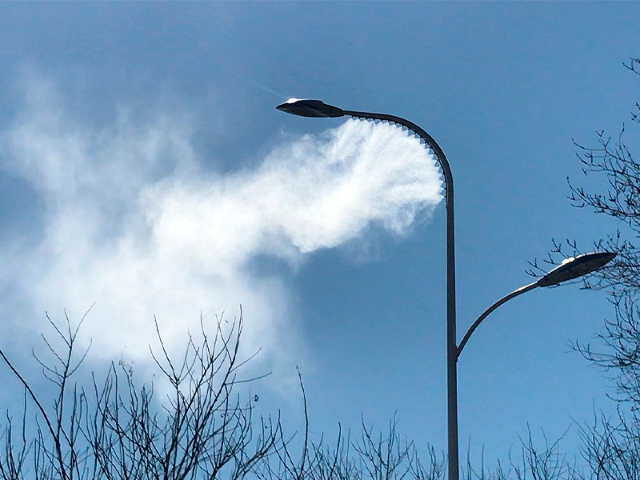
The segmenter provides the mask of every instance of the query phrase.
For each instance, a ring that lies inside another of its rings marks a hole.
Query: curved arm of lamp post
[[[482,313],[478,318],[471,326],[466,333],[457,349],[456,359],[458,358],[470,337],[484,319],[495,310],[506,302],[539,286],[537,281],[519,288],[496,302]]]
[[[410,130],[422,138],[425,142],[434,152],[443,170],[443,174],[445,178],[446,196],[447,202],[452,201],[453,197],[453,180],[449,164],[443,151],[434,139],[427,132],[417,125],[401,117],[385,114],[347,110],[327,104],[319,100],[307,99],[299,99],[293,97],[276,107],[279,110],[298,116],[317,118],[332,118],[348,116],[370,120],[380,120],[401,125]]]
[[[412,131],[424,140],[427,145],[431,148],[436,156],[438,161],[442,168],[445,181],[447,208],[449,210],[449,201],[453,201],[453,180],[450,166],[443,151],[434,139],[427,132],[417,125],[401,117],[392,115],[357,111],[343,110],[343,114],[352,117],[373,120],[380,120],[401,125]]]
[[[466,333],[457,349],[456,360],[460,355],[464,347],[472,334],[486,317],[500,306],[508,301],[537,287],[552,287],[568,281],[576,279],[600,269],[615,258],[617,254],[610,252],[599,252],[595,253],[589,253],[567,258],[559,265],[534,282],[519,288],[496,302],[484,312],[472,325]]]

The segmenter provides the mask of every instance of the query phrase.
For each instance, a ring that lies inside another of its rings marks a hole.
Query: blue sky
[[[267,414],[280,407],[298,422],[301,413],[295,366],[301,366],[309,402],[312,435],[336,433],[338,423],[357,430],[362,418],[383,428],[396,411],[399,432],[423,446],[445,449],[445,225],[437,175],[424,151],[400,134],[354,122],[296,118],[274,110],[288,96],[319,98],[344,108],[400,115],[420,125],[436,139],[449,158],[455,179],[459,337],[488,305],[528,281],[526,261],[545,257],[554,239],[575,238],[583,247],[613,231],[617,225],[569,205],[566,178],[583,183],[573,141],[595,146],[597,129],[617,135],[638,97],[638,79],[621,65],[639,53],[638,3],[523,2],[111,3],[7,3],[0,5],[0,224],[2,346],[27,365],[28,352],[46,326],[45,310],[60,320],[66,311],[77,321],[94,302],[83,331],[94,339],[90,365],[124,357],[144,373],[154,313],[177,349],[187,329],[222,313],[233,319],[244,306],[246,349],[264,348],[252,368],[275,373],[252,388],[261,394],[260,412]],[[590,421],[595,409],[611,410],[608,379],[567,347],[570,340],[590,341],[613,313],[602,292],[583,292],[576,285],[529,293],[496,311],[474,335],[459,362],[460,441],[476,454],[484,447],[487,459],[506,458],[530,427],[555,439],[574,421]],[[563,443],[570,453],[577,452],[577,429],[573,426]],[[605,189],[604,179],[592,179],[588,185]],[[9,405],[12,392],[4,391],[0,399]]]

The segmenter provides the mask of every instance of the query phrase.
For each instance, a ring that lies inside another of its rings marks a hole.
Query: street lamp
[[[453,178],[449,164],[443,151],[433,138],[419,126],[403,118],[394,115],[345,110],[325,103],[319,100],[307,99],[297,99],[293,97],[275,108],[288,113],[304,117],[323,118],[333,118],[347,116],[369,120],[378,120],[404,126],[424,140],[436,157],[442,169],[445,182],[445,186],[447,266],[447,390],[448,464],[449,480],[459,480],[457,385],[457,359],[472,333],[490,313],[508,300],[539,286],[553,286],[565,281],[579,277],[600,268],[616,255],[611,253],[589,254],[569,259],[532,284],[523,287],[501,299],[484,312],[471,327],[458,348],[456,337],[455,267],[454,228],[454,203]]]
[[[456,331],[454,223],[454,202],[453,179],[449,164],[442,150],[432,137],[420,127],[405,119],[392,115],[344,110],[340,108],[326,104],[318,100],[303,100],[292,98],[275,108],[297,116],[328,118],[348,116],[370,120],[379,120],[402,125],[421,137],[434,153],[443,171],[445,182],[445,188],[447,255],[447,377],[448,439],[448,458],[449,480],[458,480],[458,431],[457,408],[457,354]]]
[[[557,286],[561,283],[578,278],[598,270],[613,259],[618,254],[607,252],[591,253],[566,258],[561,264],[538,279],[537,281],[521,287],[497,301],[480,315],[466,333],[457,349],[457,357],[459,357],[464,347],[468,341],[471,335],[485,318],[497,308],[513,298],[539,287],[548,287]]]

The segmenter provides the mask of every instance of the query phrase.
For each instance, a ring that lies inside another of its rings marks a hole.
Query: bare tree
[[[445,480],[446,458],[428,445],[424,464],[414,444],[399,435],[395,417],[390,421],[386,432],[377,432],[363,421],[359,437],[354,440],[340,428],[336,440],[330,445],[322,437],[316,443],[309,439],[309,416],[304,385],[299,371],[305,425],[301,434],[285,435],[279,417],[253,419],[255,397],[241,401],[237,386],[258,379],[240,377],[241,368],[251,359],[239,360],[239,349],[243,323],[242,318],[229,325],[219,319],[213,337],[208,336],[202,327],[197,336],[188,334],[185,352],[177,363],[170,357],[156,323],[160,351],[151,354],[161,378],[154,384],[138,384],[133,368],[122,361],[111,363],[99,382],[97,374],[92,373],[86,390],[80,373],[88,350],[76,353],[78,333],[82,321],[74,328],[66,316],[63,329],[49,319],[56,341],[42,337],[49,354],[47,358],[33,355],[44,375],[54,388],[50,406],[0,349],[0,357],[24,389],[23,411],[18,422],[7,411],[0,436],[0,479],[5,480],[144,480],[247,479],[270,480]],[[469,480],[523,480],[582,479],[559,452],[558,443],[537,448],[530,438],[523,443],[521,463],[511,462],[509,469],[503,470],[500,464],[493,471],[480,464],[475,470],[468,460],[463,477]]]
[[[575,142],[584,177],[606,178],[609,188],[604,192],[600,191],[592,192],[567,180],[571,191],[569,198],[575,207],[592,209],[596,214],[602,214],[612,218],[618,223],[618,228],[606,237],[594,240],[589,250],[617,252],[617,256],[611,263],[591,276],[585,284],[586,288],[607,288],[618,298],[627,295],[634,296],[640,290],[640,250],[635,243],[640,234],[640,164],[636,159],[627,143],[627,133],[624,124],[619,134],[614,138],[602,131],[597,132],[597,147],[587,147]],[[545,262],[553,267],[565,258],[582,252],[575,240],[568,240],[564,242],[554,242],[554,246]],[[640,75],[640,58],[633,58],[624,66],[631,72]],[[632,126],[640,127],[640,103],[636,103],[635,111],[631,113]],[[543,273],[538,263],[534,261],[530,273],[535,276]]]
[[[636,128],[640,125],[640,103],[636,104],[631,116],[634,137],[630,139],[628,130],[623,126],[619,134],[612,138],[603,131],[597,132],[597,147],[587,147],[576,143],[584,175],[607,179],[606,191],[592,191],[569,181],[571,203],[576,207],[588,209],[613,219],[617,228],[604,238],[594,240],[592,250],[617,252],[616,259],[584,282],[584,288],[602,288],[607,289],[616,317],[605,321],[604,331],[598,335],[598,344],[575,342],[573,346],[588,360],[613,375],[615,383],[615,393],[609,396],[618,403],[618,416],[611,418],[598,413],[593,423],[581,427],[584,457],[590,465],[593,476],[598,479],[640,479],[640,418],[637,413],[640,406],[640,320],[637,299],[640,292],[640,249],[636,243],[640,235],[640,163],[634,156],[631,145],[638,137]],[[575,240],[568,240],[562,243],[555,243],[546,263],[554,265],[564,258],[581,252]],[[633,58],[624,66],[631,72],[640,75],[640,58]],[[540,272],[539,266],[534,261],[532,275]]]
[[[595,415],[592,424],[583,426],[580,432],[582,440],[582,452],[590,467],[592,477],[599,480],[619,480],[623,479],[634,480],[640,479],[640,443],[638,437],[638,419],[634,416],[627,415],[618,410],[616,418],[607,417],[603,414]]]
[[[78,375],[89,349],[76,354],[78,334],[82,321],[74,328],[66,316],[63,330],[49,318],[49,322],[63,349],[57,348],[46,336],[42,337],[50,355],[48,359],[33,355],[44,375],[53,385],[54,396],[50,408],[1,349],[0,357],[24,388],[24,410],[18,423],[7,411],[1,438],[4,448],[0,450],[0,480],[43,479],[79,480],[90,479],[126,480],[167,479],[234,479],[255,478],[267,480],[395,479],[438,480],[444,478],[444,457],[438,458],[433,448],[428,449],[429,465],[423,468],[413,443],[402,440],[396,432],[395,418],[390,424],[388,435],[377,435],[363,421],[361,441],[354,442],[340,431],[333,446],[308,440],[309,420],[304,386],[299,372],[304,409],[305,428],[300,438],[284,435],[279,417],[253,420],[254,398],[242,401],[234,389],[239,385],[258,378],[239,378],[239,371],[251,358],[240,361],[238,355],[242,330],[242,318],[225,332],[220,318],[212,340],[202,328],[198,338],[189,334],[186,351],[178,363],[170,358],[156,323],[160,352],[150,353],[161,376],[162,390],[170,392],[157,400],[155,385],[137,384],[133,369],[124,362],[112,363],[101,382],[93,372],[90,389],[85,389]],[[36,414],[33,426],[28,421],[32,409]],[[297,448],[301,449],[298,455],[291,453]]]
[[[202,328],[199,342],[190,334],[184,357],[176,364],[170,357],[157,328],[161,349],[160,355],[151,354],[170,393],[165,398],[154,400],[154,385],[137,387],[133,370],[125,364],[112,364],[101,383],[94,376],[92,388],[88,392],[74,379],[88,351],[76,356],[76,345],[79,326],[73,328],[67,317],[64,331],[50,320],[56,335],[66,348],[60,352],[43,336],[44,341],[53,359],[53,364],[36,357],[46,378],[52,382],[57,392],[51,409],[47,407],[2,351],[0,356],[26,390],[25,411],[16,436],[15,420],[7,413],[3,435],[4,448],[0,453],[0,479],[146,479],[245,478],[259,460],[273,452],[280,435],[280,419],[261,418],[257,424],[253,418],[253,399],[242,401],[234,389],[238,384],[253,380],[238,377],[238,371],[246,362],[238,358],[242,318],[225,332],[219,319],[214,337],[210,339]],[[34,405],[37,412],[35,425],[32,432],[26,422],[28,405]],[[32,454],[33,462],[29,465],[28,459]]]
[[[402,438],[397,432],[395,418],[390,423],[387,433],[374,433],[373,426],[367,426],[363,420],[360,439],[352,442],[349,432],[344,436],[340,427],[334,446],[326,445],[323,438],[316,442],[309,442],[307,435],[301,445],[301,452],[299,458],[294,458],[291,452],[291,441],[284,441],[279,444],[277,455],[263,458],[262,464],[256,473],[261,480],[441,480],[445,479],[446,463],[444,455],[438,456],[432,446],[427,448],[429,462],[425,466],[421,461],[414,443]],[[305,407],[305,418],[308,418]]]

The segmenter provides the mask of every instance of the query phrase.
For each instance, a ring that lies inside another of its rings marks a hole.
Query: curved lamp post
[[[458,480],[458,430],[457,407],[457,370],[456,366],[457,356],[456,331],[455,276],[454,219],[454,202],[453,179],[449,164],[442,150],[432,137],[420,127],[400,117],[384,114],[344,110],[324,103],[318,100],[302,100],[292,98],[278,106],[279,110],[299,116],[310,117],[339,117],[347,115],[352,117],[373,120],[380,120],[400,124],[420,136],[435,154],[442,169],[445,181],[445,201],[447,217],[446,223],[447,267],[447,392],[448,418],[448,464],[450,480]]]
[[[459,480],[457,388],[457,360],[464,346],[475,329],[490,313],[510,299],[538,287],[557,285],[562,282],[579,277],[600,268],[616,255],[608,253],[590,254],[568,259],[536,282],[520,288],[497,302],[484,312],[466,333],[458,348],[456,337],[455,268],[454,227],[454,205],[453,178],[449,164],[443,151],[432,137],[420,127],[405,119],[393,115],[346,110],[327,104],[319,100],[290,98],[287,102],[277,106],[277,109],[294,115],[317,118],[332,118],[346,116],[370,120],[379,120],[402,125],[423,139],[436,156],[442,169],[445,182],[445,201],[447,218],[446,222],[447,268],[447,372],[448,476],[449,480]]]
[[[539,287],[546,287],[557,286],[561,283],[578,278],[600,269],[606,264],[615,258],[616,253],[603,252],[601,253],[590,253],[567,258],[558,266],[538,279],[537,281],[521,287],[497,301],[480,315],[466,333],[457,349],[457,357],[459,357],[464,347],[472,334],[484,319],[497,308],[513,298]]]

